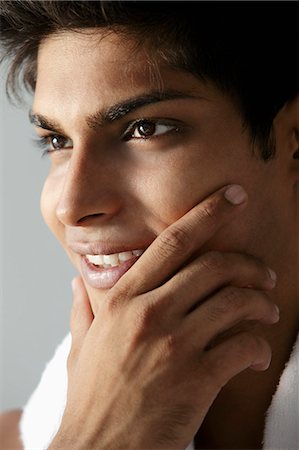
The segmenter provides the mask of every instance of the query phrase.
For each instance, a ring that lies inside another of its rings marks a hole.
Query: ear
[[[295,182],[299,182],[299,93],[296,97],[286,103],[278,113],[274,120],[273,125],[275,136],[277,153],[279,158],[281,158],[287,166],[288,173]]]

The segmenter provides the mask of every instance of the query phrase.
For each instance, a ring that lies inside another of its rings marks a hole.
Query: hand
[[[271,351],[264,339],[245,331],[229,336],[229,331],[243,321],[255,320],[267,324],[278,322],[278,311],[266,293],[276,285],[268,269],[252,256],[234,253],[208,252],[191,259],[220,227],[232,220],[246,207],[247,197],[228,201],[227,186],[213,194],[161,233],[134,265],[107,294],[94,320],[82,279],[75,280],[74,299],[71,324],[73,342],[69,360],[69,380],[68,399],[61,427],[50,449],[70,448],[74,450],[117,449],[184,449],[192,439],[222,387],[233,377],[245,369],[264,370],[270,365]],[[225,333],[230,337],[216,339]]]

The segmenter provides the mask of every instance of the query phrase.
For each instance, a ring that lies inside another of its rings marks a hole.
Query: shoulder
[[[0,414],[0,448],[7,450],[11,449],[12,450],[20,450],[23,448],[20,437],[19,427],[20,419],[22,414],[22,410],[13,410]]]
[[[57,348],[52,359],[47,364],[36,389],[32,394],[24,408],[20,424],[21,436],[25,449],[33,448],[46,449],[58,430],[65,407],[67,390],[67,360],[71,344],[71,337],[69,333]]]

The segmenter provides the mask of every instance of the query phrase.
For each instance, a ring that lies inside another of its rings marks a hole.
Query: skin
[[[22,449],[22,445],[20,439],[18,428],[18,425],[21,418],[21,410],[16,410],[14,411],[9,411],[4,413],[0,415],[0,445],[2,449],[9,450],[17,450]]]
[[[72,448],[185,448],[196,432],[196,448],[261,448],[264,416],[297,333],[299,321],[297,274],[297,189],[299,162],[292,156],[298,148],[298,103],[295,99],[281,110],[274,123],[277,152],[276,158],[266,163],[260,159],[258,145],[253,145],[238,108],[229,96],[220,91],[211,83],[203,83],[193,76],[156,61],[157,74],[148,63],[150,51],[135,51],[132,41],[113,34],[104,37],[98,31],[84,34],[68,33],[47,38],[39,48],[37,85],[32,111],[58,124],[68,139],[66,148],[50,153],[51,167],[41,196],[41,211],[46,222],[80,273],[80,256],[72,250],[72,243],[79,241],[123,242],[131,249],[150,247],[139,260],[111,290],[97,290],[77,280],[75,284],[72,323],[73,345],[69,361],[69,389],[67,406],[62,426],[50,450],[72,444]],[[114,123],[101,127],[89,126],[87,118],[97,111],[140,94],[167,89],[179,90],[196,98],[169,100],[142,107]],[[161,135],[148,139],[134,138],[124,141],[122,134],[129,121],[144,118],[171,118],[175,124],[182,124],[180,132],[172,132],[166,127]],[[232,206],[224,197],[225,185],[242,185],[248,196],[240,206]],[[175,409],[174,400],[185,405],[180,426],[161,412]],[[141,391],[158,400],[152,416],[141,402]],[[72,443],[72,435],[79,426],[86,441]],[[270,281],[266,266],[275,270],[278,278],[276,288]],[[168,437],[158,433],[165,415],[165,429],[171,429]],[[191,240],[176,239],[173,226]],[[189,324],[186,318],[190,307],[197,310]],[[162,329],[170,339],[160,341],[156,339]],[[279,306],[281,318],[278,324],[273,303]],[[37,126],[39,136],[47,136],[49,132]],[[216,337],[216,342],[209,352],[203,350]],[[273,352],[271,367],[263,373],[270,361],[270,346]],[[226,291],[226,285],[233,285],[239,291]],[[213,298],[212,291],[221,286],[221,292]],[[127,374],[125,394],[122,384]],[[216,311],[217,321],[210,319]],[[105,375],[98,369],[105,366]],[[137,430],[133,439],[131,429]],[[173,320],[180,313],[180,321]],[[217,338],[225,330],[225,337]]]

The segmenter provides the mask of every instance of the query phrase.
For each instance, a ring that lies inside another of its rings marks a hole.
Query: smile
[[[98,289],[111,289],[117,282],[135,263],[143,253],[146,250],[138,249],[135,250],[127,250],[122,252],[107,254],[89,254],[81,255],[81,273],[86,283],[92,287]]]
[[[139,256],[145,251],[137,249],[138,250],[127,251],[106,255],[87,255],[85,256],[88,261],[95,266],[99,268],[107,269],[112,267],[116,267],[127,261],[128,261],[137,256]]]

